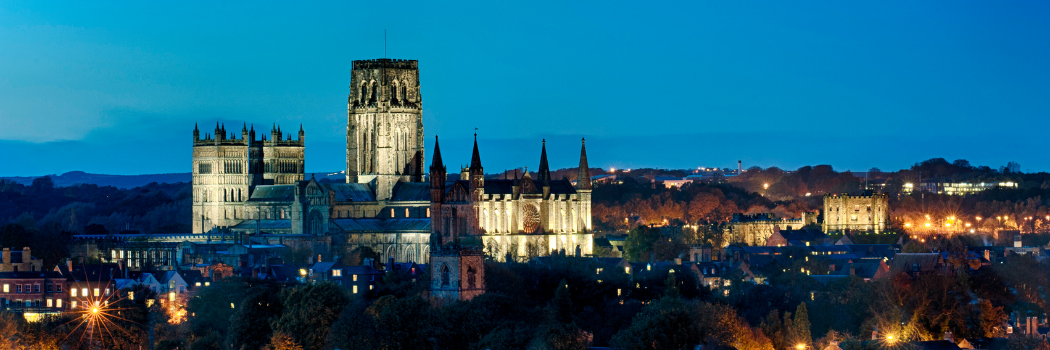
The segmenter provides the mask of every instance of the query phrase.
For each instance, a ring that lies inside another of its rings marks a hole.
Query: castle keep
[[[824,212],[823,229],[825,233],[834,232],[859,231],[880,233],[886,230],[888,218],[888,198],[886,194],[876,194],[860,196],[851,196],[847,194],[824,194]]]
[[[239,138],[217,123],[213,136],[194,129],[193,158],[193,233],[228,233],[244,243],[275,244],[310,248],[325,261],[364,247],[400,262],[427,262],[432,244],[448,244],[471,236],[484,242],[484,252],[499,258],[524,258],[559,251],[571,254],[590,254],[592,250],[590,184],[585,149],[581,149],[579,181],[575,186],[567,180],[551,180],[544,141],[535,180],[527,173],[514,179],[485,179],[476,139],[470,167],[464,168],[458,180],[449,179],[436,141],[429,181],[425,180],[422,111],[418,64],[416,60],[379,59],[354,61],[347,103],[347,138],[345,183],[322,183],[305,177],[305,134],[301,126],[296,140],[275,125],[268,136],[256,137],[254,127],[244,126]]]

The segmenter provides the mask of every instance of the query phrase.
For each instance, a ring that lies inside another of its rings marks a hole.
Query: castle
[[[884,194],[876,194],[857,196],[851,196],[847,194],[824,194],[824,211],[823,229],[825,233],[833,232],[860,231],[880,233],[886,230],[888,218],[888,196]]]
[[[301,125],[296,141],[274,124],[269,137],[256,138],[254,127],[243,126],[240,138],[226,132],[224,125],[217,124],[213,137],[194,128],[193,159],[193,233],[227,232],[245,243],[280,244],[311,249],[325,261],[364,247],[401,262],[426,262],[432,244],[450,243],[470,237],[480,239],[491,256],[523,258],[560,251],[572,254],[590,254],[592,250],[590,188],[585,149],[581,149],[580,180],[574,187],[570,181],[550,179],[544,141],[536,180],[527,173],[520,179],[485,179],[476,139],[470,167],[463,169],[458,180],[449,179],[436,141],[428,182],[424,175],[423,115],[417,60],[376,59],[353,61],[347,107],[347,143],[345,183],[322,183],[305,177],[305,134]]]

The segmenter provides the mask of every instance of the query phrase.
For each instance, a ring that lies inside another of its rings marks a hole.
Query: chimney
[[[742,172],[742,161],[740,160],[738,160],[738,173],[737,173],[739,176]]]
[[[953,337],[951,332],[950,331],[946,331],[944,334],[944,340],[954,343]]]
[[[682,258],[680,257],[676,258],[675,257],[675,261],[674,259],[676,265],[682,265]]]
[[[872,335],[871,340],[878,340],[878,337],[879,333],[877,329],[878,328],[874,328],[872,332]]]
[[[2,263],[5,264],[9,264],[11,263],[11,259],[10,250],[9,248],[3,248],[2,253]]]
[[[31,249],[28,247],[23,247],[22,254],[22,263],[30,263],[31,261]]]

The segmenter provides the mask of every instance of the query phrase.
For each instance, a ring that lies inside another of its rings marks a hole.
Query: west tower
[[[394,185],[399,181],[422,182],[424,159],[422,112],[418,64],[417,60],[375,59],[353,61],[352,73],[348,101],[346,182],[351,183],[368,183],[373,186],[378,200],[390,199]]]

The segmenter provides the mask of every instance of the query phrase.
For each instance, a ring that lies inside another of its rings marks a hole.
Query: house
[[[801,228],[797,229],[782,229],[775,227],[772,234],[766,241],[766,246],[800,246],[823,245],[830,244],[831,240],[829,236],[820,230],[813,230]]]
[[[30,247],[25,247],[20,251],[13,251],[9,248],[3,248],[2,253],[2,257],[0,257],[0,272],[13,272],[26,271],[35,272],[43,271],[43,260],[32,257]]]
[[[189,285],[185,279],[179,271],[165,271],[162,273],[158,272],[158,281],[161,285],[160,293],[169,293],[169,295],[181,295],[188,292]]]
[[[108,303],[115,294],[117,279],[126,278],[126,269],[119,263],[113,264],[109,263],[97,264],[73,265],[71,260],[67,260],[67,264],[56,266],[53,271],[59,273],[65,279],[69,292],[69,309],[85,308],[102,303]]]
[[[905,273],[912,277],[921,274],[942,272],[945,267],[943,258],[940,253],[900,253],[895,255],[894,259],[889,264],[891,275],[896,275],[901,273]]]
[[[828,275],[849,276],[856,276],[862,278],[866,282],[876,279],[885,278],[891,276],[891,269],[885,260],[878,259],[873,261],[866,259],[855,262],[851,260],[842,265],[832,265],[832,270]]]
[[[68,290],[66,278],[60,273],[55,271],[31,271],[23,270],[16,272],[0,272],[0,310],[7,310],[21,312],[29,319],[32,315],[49,314],[57,314],[68,308],[68,299],[65,292]]]
[[[155,293],[160,294],[164,293],[166,290],[163,283],[162,284],[161,279],[167,271],[137,271],[128,273],[129,279],[120,279],[118,283],[117,289],[130,289],[140,287],[148,288]]]

